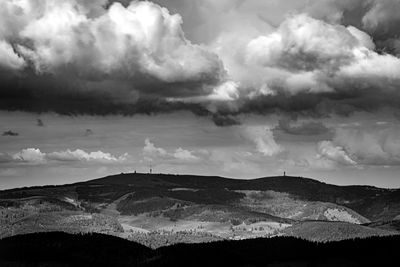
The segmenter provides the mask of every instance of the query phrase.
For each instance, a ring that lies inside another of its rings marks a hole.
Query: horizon
[[[220,178],[230,180],[237,180],[246,181],[263,179],[274,178],[294,178],[311,180],[325,184],[343,187],[350,187],[354,186],[367,187],[371,187],[379,189],[396,190],[400,190],[400,187],[396,188],[397,187],[380,187],[372,185],[364,184],[337,184],[326,182],[317,178],[291,175],[283,174],[285,175],[263,176],[259,177],[241,178],[234,178],[225,176],[207,175],[192,174],[184,173],[180,174],[166,173],[137,172],[122,172],[120,173],[110,174],[110,175],[88,179],[89,180],[80,180],[76,182],[67,183],[63,184],[47,184],[29,185],[18,187],[4,188],[0,188],[0,191],[3,191],[26,188],[46,187],[61,186],[65,186],[77,184],[90,182],[96,180],[107,178],[110,178],[114,176],[127,175],[144,175],[155,176],[159,175],[164,176],[190,176],[210,178]]]

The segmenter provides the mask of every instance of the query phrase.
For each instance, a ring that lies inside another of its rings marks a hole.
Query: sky
[[[400,188],[400,0],[394,0],[157,0],[151,1],[63,0],[2,0],[0,8],[0,189],[35,185],[72,183],[124,172],[147,172],[150,167],[157,173],[212,175],[247,179],[283,174],[310,177],[324,182],[343,185],[359,184],[393,188]]]

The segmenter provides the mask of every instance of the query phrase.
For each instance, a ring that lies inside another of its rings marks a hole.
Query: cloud
[[[396,0],[373,0],[370,9],[364,15],[362,19],[363,26],[367,29],[372,31],[376,31],[380,30],[386,33],[390,32],[394,26],[396,22],[400,22],[400,15],[398,11],[400,8],[400,2]]]
[[[173,154],[174,158],[186,161],[195,160],[199,159],[197,157],[193,155],[191,151],[185,150],[179,147]]]
[[[44,127],[44,124],[42,120],[41,119],[37,119],[37,126],[40,127]]]
[[[343,147],[359,163],[367,165],[400,165],[400,132],[398,128],[389,128],[384,129],[371,129],[367,130],[353,129],[339,129],[336,133],[333,142]]]
[[[163,157],[167,157],[168,155],[167,151],[166,150],[162,148],[157,148],[147,137],[145,140],[145,145],[143,149],[143,154],[147,155],[148,156]]]
[[[292,125],[290,119],[282,119],[280,120],[279,121],[279,125],[274,129],[278,129],[281,130],[286,133],[293,135],[319,135],[327,133],[331,130],[325,126],[322,122],[313,122],[315,121],[304,122],[299,125]]]
[[[135,105],[140,95],[153,95],[162,98],[166,96],[191,96],[208,94],[225,76],[223,65],[218,56],[200,45],[194,44],[186,39],[181,27],[183,18],[178,14],[172,14],[165,8],[151,2],[143,1],[133,1],[125,7],[118,3],[114,3],[104,8],[106,1],[95,1],[89,4],[82,0],[66,0],[62,2],[51,0],[38,1],[34,0],[25,0],[21,1],[5,0],[0,3],[0,70],[10,71],[0,75],[3,86],[1,90],[4,97],[17,96],[20,105],[25,107],[24,99],[35,98],[41,99],[54,98],[72,109],[76,106],[76,102],[97,102],[106,95],[114,103]],[[52,111],[52,104],[44,104]]]
[[[184,21],[183,28],[189,39],[195,42],[208,44],[217,40],[225,33],[235,33],[243,35],[255,34],[261,31],[267,30],[280,23],[284,19],[286,15],[303,6],[307,3],[307,0],[285,0],[277,2],[273,1],[245,0],[222,0],[218,1],[210,0],[167,0],[154,0],[154,2],[166,7],[173,12],[181,14]],[[129,3],[129,0],[118,0],[121,2]]]
[[[46,162],[46,154],[41,152],[39,149],[35,148],[28,148],[20,151],[13,155],[12,158],[14,161],[19,162],[31,164],[41,164]]]
[[[200,160],[199,156],[194,155],[195,152],[183,149],[179,147],[173,152],[166,152],[168,151],[162,148],[158,147],[156,147],[147,137],[145,140],[145,145],[142,151],[144,156],[146,160],[151,161],[168,161],[187,162],[191,162]]]
[[[367,32],[371,35],[376,42],[379,49],[394,54],[399,54],[400,50],[396,47],[396,43],[398,40],[398,30],[397,26],[400,20],[400,16],[398,11],[400,8],[400,3],[396,0],[355,0],[351,1],[341,0],[321,0],[317,1],[311,1],[309,6],[303,10],[315,18],[326,20],[330,22],[354,26]]]
[[[236,125],[240,125],[241,123],[238,119],[230,115],[225,115],[217,113],[215,113],[212,117],[212,119],[216,126],[223,127],[227,127]]]
[[[240,98],[234,102],[237,106],[232,113],[268,113],[281,111],[293,114],[300,112],[304,115],[327,116],[333,113],[341,115],[347,115],[355,111],[372,111],[384,107],[399,109],[398,101],[400,97],[398,89],[400,85],[400,59],[394,55],[377,53],[371,36],[353,26],[347,26],[327,22],[313,18],[305,14],[290,15],[276,30],[247,40],[235,41],[235,48],[233,53],[226,53],[221,49],[221,56],[231,78],[241,85],[238,91]],[[233,40],[228,38],[218,45],[222,48],[229,45]],[[383,66],[377,69],[376,65]]]
[[[340,146],[336,146],[330,141],[323,141],[318,144],[318,152],[319,156],[330,160],[340,164],[347,165],[355,165],[357,164],[347,153],[344,148]]]
[[[235,115],[246,113],[266,114],[271,112],[296,113],[306,116],[348,115],[359,110],[372,111],[385,107],[400,110],[400,60],[395,51],[399,46],[397,0],[353,0],[303,0],[267,1],[247,0],[243,1],[179,0],[149,2],[145,1],[97,1],[65,0],[61,3],[54,0],[25,0],[17,1],[7,0],[0,3],[0,79],[0,109],[40,112],[54,111],[63,114],[149,114],[188,110],[197,115],[209,117],[222,126],[233,124]]]
[[[17,70],[22,68],[25,66],[25,62],[23,58],[19,57],[19,55],[15,53],[15,52],[11,45],[3,40],[0,39],[0,69]]]
[[[231,81],[228,81],[214,88],[210,95],[204,98],[206,99],[204,100],[221,101],[231,101],[239,99],[239,93],[238,89],[239,85],[235,82]]]
[[[14,137],[19,135],[19,133],[11,131],[10,129],[9,131],[7,131],[3,132],[2,136],[13,136]]]
[[[273,156],[283,151],[282,147],[276,143],[273,134],[272,130],[268,127],[256,126],[249,126],[244,128],[243,129],[243,136],[248,140],[254,143],[256,147],[256,151],[260,153],[265,156]]]
[[[80,149],[72,150],[68,149],[64,151],[46,153],[37,148],[27,148],[20,151],[16,153],[11,155],[7,153],[0,153],[0,163],[7,163],[30,164],[45,164],[51,162],[82,162],[105,163],[114,163],[123,162],[127,160],[129,156],[127,153],[118,157],[108,153],[100,151],[92,152],[86,152]]]
[[[338,92],[341,88],[341,83],[347,82],[349,74],[341,68],[362,64],[364,60],[371,64],[376,60],[400,62],[398,58],[389,55],[381,56],[374,52],[374,44],[367,34],[351,26],[333,25],[307,16],[303,14],[290,17],[280,25],[276,31],[268,35],[258,37],[250,41],[245,48],[244,55],[245,64],[265,74],[264,78],[260,77],[261,86],[264,82],[273,92],[277,90],[284,90],[291,94],[296,94],[302,92],[315,93]],[[388,72],[385,70],[375,75],[384,78],[393,78],[393,71]]]
[[[340,128],[336,130],[334,138],[330,141],[323,141],[318,144],[318,154],[319,156],[336,162],[344,165],[387,166],[400,165],[400,129],[393,127],[382,128],[382,124],[377,124],[379,128],[364,129],[350,128]]]
[[[19,2],[8,0],[3,2],[3,20],[15,19],[17,26],[12,28],[10,33],[3,33],[2,39],[15,47],[24,60],[32,64],[37,73],[57,73],[72,68],[77,75],[91,80],[104,79],[108,76],[118,79],[136,80],[143,79],[147,76],[163,82],[170,83],[206,81],[218,79],[221,65],[217,57],[199,46],[191,43],[185,39],[181,28],[182,20],[179,15],[171,15],[168,10],[150,2],[132,1],[127,8],[118,3],[114,3],[95,17],[90,17],[90,13],[95,6],[86,6],[80,0],[67,0],[62,3],[52,0],[46,0],[38,4],[34,0]],[[14,41],[15,37],[24,40],[24,42]],[[20,15],[16,15],[17,8]]]
[[[101,162],[121,162],[125,161],[128,157],[127,153],[118,157],[111,155],[113,154],[103,152],[101,151],[91,152],[89,153],[79,149],[72,151],[68,149],[67,151],[54,152],[47,154],[46,157],[48,160],[63,161],[74,161]]]

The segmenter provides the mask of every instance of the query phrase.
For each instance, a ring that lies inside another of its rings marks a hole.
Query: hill
[[[83,232],[95,232],[115,235],[139,242],[151,247],[156,247],[185,242],[195,243],[229,239],[240,239],[286,235],[300,236],[312,240],[339,240],[347,238],[392,234],[397,234],[399,230],[395,227],[384,227],[382,222],[394,221],[400,213],[400,190],[383,189],[367,186],[339,186],[327,184],[307,178],[284,176],[245,180],[187,175],[145,174],[136,173],[115,175],[80,183],[66,185],[23,188],[0,191],[0,237],[36,232],[63,231],[72,233]],[[310,221],[320,222],[311,227]],[[343,222],[347,224],[334,224],[328,222]],[[337,225],[347,225],[345,230]]]
[[[340,186],[323,183],[309,178],[285,176],[270,177],[248,180],[231,179],[227,178],[212,176],[176,175],[154,174],[120,174],[90,181],[85,184],[100,185],[127,185],[151,188],[182,188],[201,189],[205,190],[209,193],[208,197],[214,201],[217,199],[221,201],[235,199],[239,196],[232,194],[222,194],[226,188],[231,191],[242,190],[271,191],[287,193],[303,200],[310,201],[316,201],[333,203],[347,207],[355,211],[371,220],[392,219],[400,214],[400,190],[385,189],[368,186]],[[207,196],[205,196],[200,200],[207,201]],[[220,200],[219,197],[225,197]]]
[[[0,265],[9,267],[30,266],[98,266],[144,266],[282,266],[313,266],[317,267],[330,266],[396,266],[400,240],[400,236],[388,237],[376,237],[365,239],[358,239],[326,243],[316,243],[289,237],[264,238],[238,241],[227,241],[199,244],[184,244],[160,248],[153,250],[132,242],[110,236],[97,234],[83,235],[73,235],[62,233],[44,233],[12,237],[0,240]]]

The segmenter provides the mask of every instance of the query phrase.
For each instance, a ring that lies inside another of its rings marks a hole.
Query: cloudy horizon
[[[62,0],[3,0],[0,4],[0,189],[34,185],[71,183],[122,172],[147,172],[151,164],[155,172],[222,176],[236,178],[252,178],[279,175],[305,176],[325,182],[343,185],[358,184],[382,187],[400,188],[400,35],[400,0],[270,0],[261,2],[256,0],[156,0],[152,1]]]

